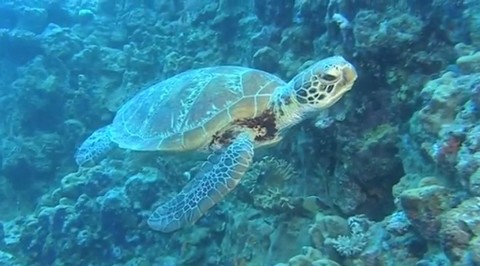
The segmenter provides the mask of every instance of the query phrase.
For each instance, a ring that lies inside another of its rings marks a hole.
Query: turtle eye
[[[323,79],[327,81],[333,81],[337,79],[337,77],[333,75],[329,74],[324,74],[320,77]]]

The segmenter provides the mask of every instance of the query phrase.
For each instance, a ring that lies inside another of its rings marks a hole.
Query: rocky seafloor
[[[0,3],[0,123],[0,265],[224,265],[228,266],[283,265],[300,266],[317,265],[480,265],[480,30],[480,2],[476,0],[451,1],[433,0],[418,1],[402,0],[258,0],[252,1],[84,0],[7,0]],[[162,234],[149,229],[145,219],[155,206],[174,195],[187,183],[189,171],[201,162],[192,162],[154,152],[146,153],[116,150],[95,166],[78,168],[74,160],[75,150],[94,130],[111,122],[116,110],[128,99],[153,82],[193,68],[220,65],[242,65],[265,70],[287,80],[314,61],[334,54],[343,56],[355,65],[359,77],[353,89],[320,120],[301,123],[278,145],[259,155],[237,189],[194,226],[171,234]]]

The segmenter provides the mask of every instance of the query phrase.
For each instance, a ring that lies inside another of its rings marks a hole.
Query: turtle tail
[[[75,154],[75,159],[76,163],[80,166],[86,165],[90,163],[94,163],[103,158],[109,151],[113,149],[115,145],[111,140],[109,126],[106,126],[99,129],[94,132],[82,143],[78,149]]]
[[[154,230],[165,232],[171,232],[176,230],[193,224],[208,211],[212,207],[236,187],[240,180],[251,164],[253,159],[253,143],[251,138],[248,134],[244,133],[238,136],[224,151],[215,153],[210,155],[199,171],[189,183],[173,198],[158,207],[151,215],[148,220],[149,226]]]

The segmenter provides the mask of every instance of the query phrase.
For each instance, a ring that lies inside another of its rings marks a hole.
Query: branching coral
[[[294,209],[293,203],[289,197],[283,196],[282,191],[277,188],[269,189],[264,193],[258,195],[254,195],[254,204],[264,209],[271,210],[290,210]]]
[[[297,172],[292,164],[285,160],[269,156],[265,156],[260,160],[254,163],[250,170],[247,173],[242,182],[242,186],[246,187],[250,192],[253,192],[260,180],[266,185],[270,186],[281,186],[285,181],[289,180],[298,176]]]
[[[333,246],[341,256],[350,257],[358,254],[362,252],[367,245],[368,241],[368,237],[365,233],[364,218],[354,217],[350,217],[348,220],[349,227],[351,231],[351,234],[347,236],[345,235],[341,235],[335,238],[328,238],[325,240],[325,244],[329,244]]]

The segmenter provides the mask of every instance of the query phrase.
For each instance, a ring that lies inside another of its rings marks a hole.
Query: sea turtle
[[[252,163],[255,148],[276,143],[281,139],[287,129],[307,118],[315,116],[338,101],[352,86],[357,77],[354,67],[341,56],[333,56],[317,62],[296,76],[288,83],[273,75],[260,70],[235,66],[225,66],[202,68],[185,72],[158,83],[139,93],[120,108],[111,124],[96,131],[82,143],[76,154],[76,160],[79,165],[95,160],[117,144],[121,148],[142,151],[188,152],[201,151],[210,153],[206,161],[185,187],[174,197],[154,210],[147,222],[152,229],[164,232],[170,232],[193,224],[228,193],[233,190]]]

